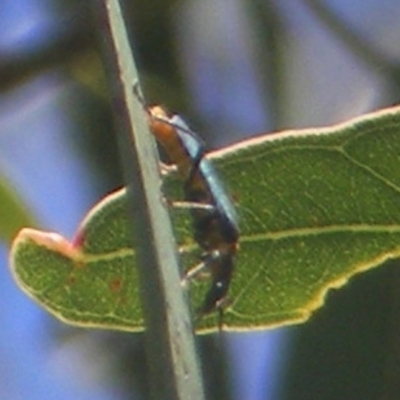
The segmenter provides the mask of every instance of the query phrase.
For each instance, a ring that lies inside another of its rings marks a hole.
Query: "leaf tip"
[[[68,258],[76,258],[77,254],[77,250],[72,243],[67,240],[59,234],[54,232],[45,232],[30,228],[24,228],[19,231],[12,244],[12,250],[18,248],[19,245],[28,241],[32,242],[37,245],[48,249],[63,255]]]

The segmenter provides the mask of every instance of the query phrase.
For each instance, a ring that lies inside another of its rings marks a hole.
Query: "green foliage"
[[[34,221],[26,206],[24,206],[18,197],[10,187],[3,177],[0,177],[0,239],[8,243],[10,243],[19,230],[24,226],[28,226],[33,225]]]
[[[385,261],[400,256],[400,246],[400,108],[392,108],[332,128],[281,133],[246,141],[210,155],[234,199],[240,216],[241,238],[235,273],[229,294],[231,302],[225,313],[226,328],[232,330],[246,330],[266,328],[305,321],[323,303],[328,290],[343,285],[355,274],[380,265]],[[134,331],[143,329],[138,292],[138,285],[125,202],[125,191],[121,190],[101,201],[86,217],[74,241],[70,243],[58,235],[24,229],[14,243],[11,255],[12,271],[21,288],[56,316],[72,324]],[[187,216],[172,209],[178,240],[183,249],[182,263],[186,269],[195,263],[199,252],[192,240]],[[209,281],[199,279],[190,285],[191,298],[194,306],[198,306],[209,287]],[[209,315],[197,323],[200,332],[216,330],[216,315]],[[177,183],[169,178],[165,184],[167,193]]]

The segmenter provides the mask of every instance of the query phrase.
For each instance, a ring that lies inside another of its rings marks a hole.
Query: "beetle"
[[[173,203],[179,207],[188,207],[191,212],[194,235],[194,239],[204,251],[200,264],[187,272],[184,278],[185,283],[205,269],[210,271],[212,283],[198,312],[200,317],[217,310],[219,314],[219,324],[221,328],[223,313],[223,307],[226,303],[230,284],[233,275],[235,256],[238,248],[239,234],[238,218],[234,207],[213,165],[205,156],[205,145],[201,138],[191,130],[182,118],[178,115],[169,116],[163,107],[155,106],[148,109],[150,129],[158,141],[165,150],[169,159],[175,166],[178,173],[184,181],[183,185],[184,201]]]

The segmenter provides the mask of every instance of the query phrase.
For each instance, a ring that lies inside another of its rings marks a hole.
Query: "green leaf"
[[[3,177],[0,177],[0,240],[10,243],[20,229],[25,226],[30,226],[35,222],[27,208],[18,197],[8,184]]]
[[[231,302],[225,313],[224,322],[229,330],[252,330],[302,322],[308,319],[312,312],[323,304],[327,290],[344,285],[350,277],[400,256],[400,108],[394,108],[365,116],[333,128],[287,132],[248,140],[210,155],[236,203],[240,219],[241,236],[236,268],[229,295]],[[122,189],[101,202],[87,215],[72,245],[58,235],[23,229],[13,246],[11,256],[12,270],[21,288],[59,318],[73,324],[135,331],[142,329],[142,317],[138,297],[137,279],[125,204],[125,193]],[[182,264],[187,268],[197,262],[198,250],[193,242],[186,214],[173,210],[178,240],[183,249]],[[199,306],[210,284],[209,280],[198,280],[190,283],[191,300],[195,306]],[[197,323],[200,332],[216,330],[216,315],[209,315]],[[176,186],[176,181],[170,179],[165,183],[167,193]]]
[[[143,321],[139,304],[138,281],[130,230],[127,217],[126,198],[125,190],[123,189],[106,198],[93,208],[86,217],[73,241],[69,242],[57,233],[43,232],[28,228],[22,230],[14,242],[11,251],[11,259],[12,271],[19,286],[30,296],[39,302],[51,313],[65,322],[83,326],[96,326],[127,330],[143,330]]]

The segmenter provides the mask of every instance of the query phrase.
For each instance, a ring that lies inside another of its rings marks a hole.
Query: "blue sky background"
[[[84,214],[98,198],[97,186],[92,181],[93,175],[88,162],[77,149],[72,135],[79,135],[80,128],[67,111],[74,103],[74,84],[60,72],[49,71],[0,96],[0,173],[12,183],[43,227],[71,237]],[[226,136],[214,135],[210,141],[211,147],[225,146],[241,138],[270,130],[273,116],[264,106],[256,62],[259,39],[254,32],[253,20],[246,12],[245,3],[238,0],[188,0],[178,4],[171,18],[176,34],[177,47],[192,103],[203,123],[214,132],[229,132]],[[16,288],[7,268],[7,249],[3,245],[0,249],[0,358],[0,398],[13,400],[26,399],[123,399],[123,391],[107,379],[108,369],[106,357],[90,362],[100,350],[95,334],[82,341],[58,341],[53,335],[61,326]],[[361,62],[321,25],[300,2],[279,2],[275,4],[286,28],[284,107],[284,127],[301,127],[335,123],[391,102],[389,82]],[[280,399],[282,378],[292,341],[292,327],[247,335],[237,334],[224,335],[229,353],[234,399]],[[48,0],[3,0],[0,6],[0,57],[12,57],[19,52],[32,52],[49,39],[57,24],[57,13]],[[400,3],[394,0],[332,0],[328,3],[390,58],[400,61]]]

